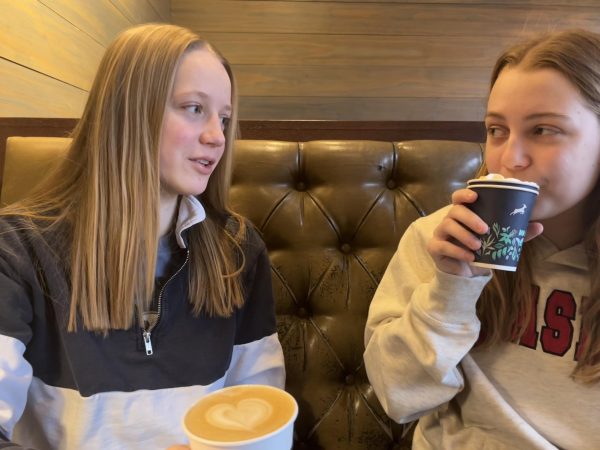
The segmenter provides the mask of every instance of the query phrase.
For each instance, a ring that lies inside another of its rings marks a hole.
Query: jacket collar
[[[206,216],[205,210],[200,201],[195,196],[183,196],[180,201],[178,215],[175,227],[175,233],[177,242],[180,248],[187,248],[187,240],[183,232],[193,226],[205,220]]]

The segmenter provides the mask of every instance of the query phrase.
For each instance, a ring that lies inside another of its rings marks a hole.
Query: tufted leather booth
[[[299,402],[300,410],[295,426],[295,449],[368,450],[410,448],[410,435],[404,427],[392,423],[382,410],[366,377],[363,362],[363,332],[370,301],[402,234],[412,221],[435,210],[449,202],[451,192],[462,186],[478,170],[482,155],[482,144],[457,141],[328,141],[296,142],[241,140],[236,143],[236,161],[230,198],[233,208],[250,219],[261,230],[271,258],[274,290],[277,304],[278,328],[286,359],[287,388]],[[65,142],[51,138],[11,138],[8,143],[2,201],[11,201],[25,194],[28,187],[21,184],[19,170],[31,170],[20,159],[20,149],[42,145],[45,152],[64,148]]]

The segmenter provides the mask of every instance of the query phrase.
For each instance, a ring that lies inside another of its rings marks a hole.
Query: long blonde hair
[[[124,30],[108,47],[101,61],[80,121],[72,133],[72,141],[66,161],[33,195],[4,209],[0,214],[20,217],[34,229],[66,231],[60,235],[63,241],[67,235],[68,244],[52,242],[54,248],[67,245],[70,262],[67,271],[71,288],[68,330],[76,331],[79,318],[85,329],[106,332],[111,329],[128,329],[148,309],[153,292],[158,241],[160,179],[159,174],[159,141],[165,107],[172,91],[176,69],[183,55],[194,49],[207,49],[218,57],[230,77],[232,89],[232,115],[225,132],[226,141],[224,154],[200,200],[207,211],[207,219],[189,231],[189,299],[195,314],[227,316],[244,303],[240,275],[244,262],[243,252],[240,245],[245,233],[245,221],[227,208],[227,200],[232,168],[232,152],[237,129],[237,97],[234,78],[229,64],[214,48],[188,29],[168,24],[148,24]]]
[[[508,49],[497,61],[492,73],[491,88],[504,68],[518,66],[523,69],[551,68],[563,74],[579,91],[590,108],[600,117],[600,35],[584,30],[568,30],[538,37]],[[532,284],[532,260],[536,245],[534,240],[525,244],[522,254],[522,259],[515,273],[494,271],[492,282],[487,285],[478,304],[478,313],[482,323],[482,345],[490,345],[503,341],[517,341],[522,337],[533,314],[531,298]],[[598,254],[600,247],[600,207],[590,217],[591,226],[585,238],[585,246],[590,268],[590,294],[581,307],[583,321],[581,342],[582,348],[573,376],[577,380],[590,383],[600,381],[600,268],[598,264]],[[600,181],[591,195],[600,200]],[[488,172],[483,166],[481,173]]]

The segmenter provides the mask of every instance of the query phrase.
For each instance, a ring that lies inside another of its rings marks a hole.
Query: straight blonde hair
[[[548,68],[558,71],[569,80],[579,91],[589,107],[600,119],[600,35],[584,30],[568,30],[540,36],[511,48],[499,57],[492,72],[491,83],[492,88],[503,69],[510,67],[518,67],[525,70]],[[517,341],[522,337],[533,314],[531,298],[532,282],[532,261],[536,243],[533,239],[524,245],[521,261],[515,273],[494,271],[492,280],[486,287],[478,304],[478,314],[482,323],[481,345],[492,345],[502,341]],[[596,208],[588,218],[590,226],[584,242],[590,269],[590,296],[584,300],[581,310],[583,323],[581,340],[582,350],[572,376],[577,380],[587,383],[597,383],[600,379],[600,268],[598,264],[598,254],[600,247],[600,208]],[[600,205],[600,181],[591,195]],[[480,172],[487,173],[485,165]]]
[[[79,319],[84,328],[105,333],[112,329],[127,329],[137,322],[142,325],[142,313],[148,309],[154,289],[155,269],[157,256],[160,188],[159,147],[164,111],[173,89],[175,73],[183,55],[195,49],[205,49],[217,56],[227,71],[232,87],[232,116],[225,130],[225,151],[204,193],[199,196],[207,214],[207,219],[189,230],[189,298],[193,312],[226,317],[243,304],[241,273],[245,261],[241,243],[245,236],[245,221],[227,207],[227,201],[232,169],[232,152],[237,130],[237,96],[234,78],[229,64],[214,48],[188,29],[168,24],[146,24],[125,30],[108,47],[101,61],[81,118],[72,134],[72,142],[65,162],[29,197],[4,209],[0,214],[20,217],[34,229],[41,230],[48,236],[62,236],[49,243],[60,252],[67,244],[70,263],[67,269],[71,290],[68,330],[76,331]]]

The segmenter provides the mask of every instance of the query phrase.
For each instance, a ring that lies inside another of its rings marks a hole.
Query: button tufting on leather
[[[402,442],[393,449],[406,450],[410,449],[410,437],[402,437],[402,426],[391,434],[390,424],[370,387],[362,364],[364,321],[380,275],[384,273],[390,257],[405,229],[419,214],[432,212],[445,204],[455,186],[470,178],[480,164],[482,151],[480,144],[436,141],[387,142],[365,141],[325,141],[297,142],[238,140],[236,144],[235,170],[230,200],[234,210],[246,216],[260,229],[269,250],[280,337],[285,356],[287,379],[286,388],[295,395],[300,406],[295,426],[294,450],[330,449],[349,450],[391,450],[394,441]],[[439,171],[431,172],[431,160],[439,162]],[[434,184],[432,177],[445,182]]]
[[[304,319],[308,318],[309,314],[308,310],[306,308],[302,307],[301,307],[297,310],[297,314],[300,318]]]

